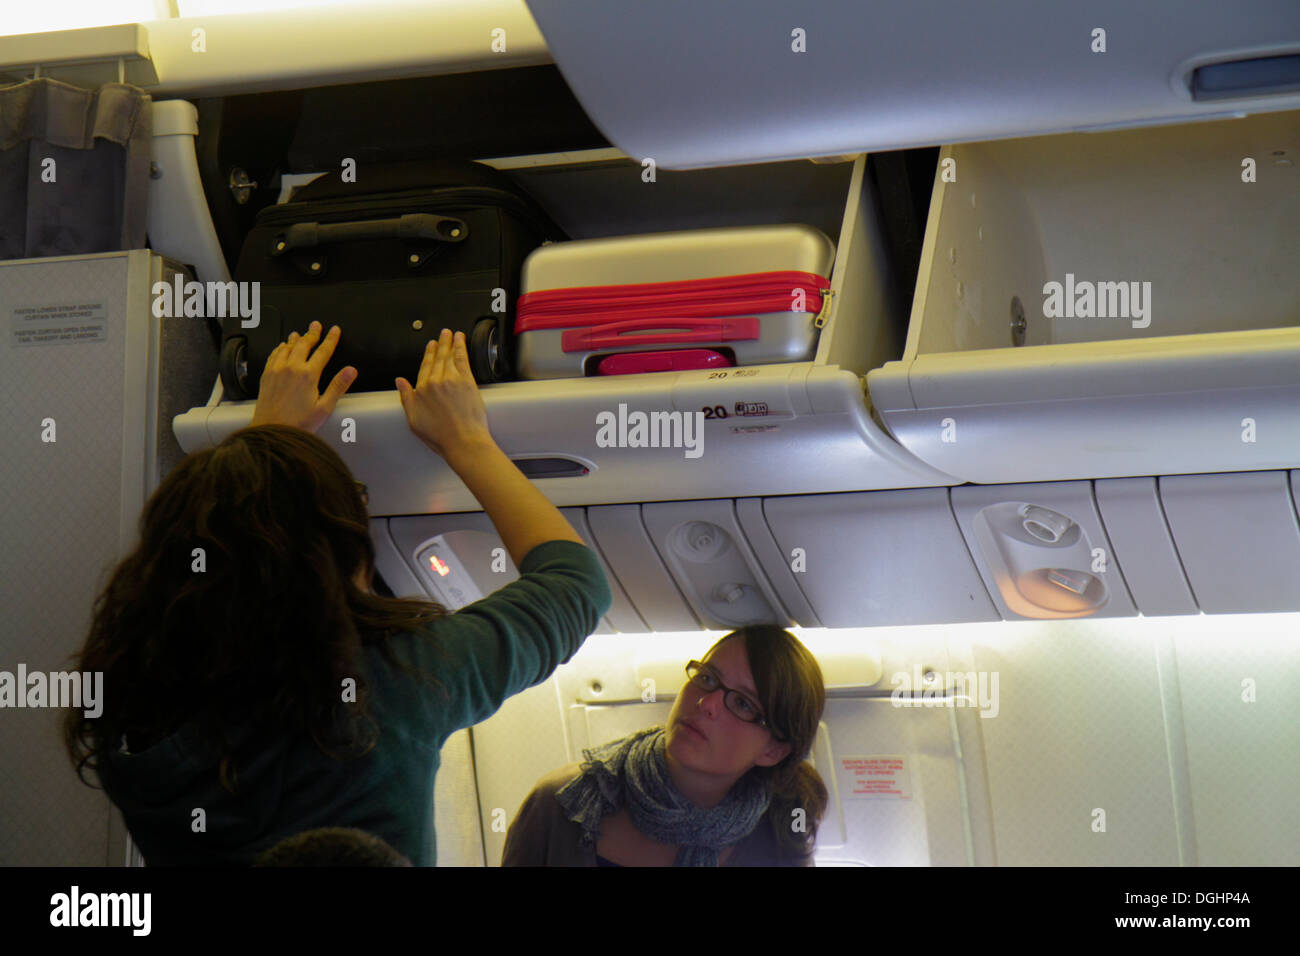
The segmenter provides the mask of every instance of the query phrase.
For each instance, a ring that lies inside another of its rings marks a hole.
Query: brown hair
[[[284,839],[256,859],[253,867],[411,867],[411,862],[380,837],[355,828],[327,827],[303,832]]]
[[[812,853],[818,827],[827,807],[828,792],[818,772],[807,762],[824,709],[825,695],[823,676],[815,658],[794,635],[776,626],[758,625],[745,627],[724,636],[709,651],[710,656],[724,641],[739,637],[743,642],[761,706],[774,736],[790,744],[790,753],[779,763],[770,767],[756,767],[751,771],[767,779],[773,792],[768,817],[780,848],[788,855],[806,856]],[[796,821],[802,819],[803,829],[796,829]]]
[[[221,754],[221,784],[234,793],[234,730],[247,726],[271,727],[278,734],[308,731],[324,753],[340,727],[369,725],[371,750],[375,729],[365,710],[365,688],[359,669],[361,646],[374,645],[395,665],[386,638],[394,631],[410,630],[446,614],[440,604],[368,594],[352,580],[362,570],[369,579],[376,563],[366,509],[354,478],[338,454],[315,435],[293,427],[268,425],[239,430],[214,447],[189,455],[161,484],[143,508],[138,546],[115,567],[95,602],[90,633],[73,669],[104,674],[105,699],[102,714],[94,720],[73,709],[64,717],[64,744],[83,782],[87,764],[104,778],[109,754],[127,734],[130,749],[141,750],[192,721]],[[357,703],[341,703],[343,679],[357,680]]]

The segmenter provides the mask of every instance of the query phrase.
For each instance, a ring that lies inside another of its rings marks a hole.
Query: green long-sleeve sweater
[[[356,827],[379,836],[418,865],[433,865],[436,859],[433,807],[434,782],[443,743],[454,731],[481,722],[494,713],[508,697],[542,681],[572,657],[611,605],[609,585],[593,552],[576,542],[552,541],[534,547],[520,564],[521,578],[456,613],[389,640],[390,652],[405,666],[438,682],[446,694],[388,663],[374,646],[364,648],[363,672],[370,689],[368,709],[379,728],[378,744],[361,758],[341,762],[322,754],[307,734],[257,741],[239,764],[237,797],[222,788],[218,779],[219,756],[187,726],[139,754],[114,753],[101,776],[106,790],[121,812],[148,865],[246,865],[286,836],[324,826]]]

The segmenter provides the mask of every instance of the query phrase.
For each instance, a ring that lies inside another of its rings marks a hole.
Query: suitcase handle
[[[564,331],[561,336],[562,350],[567,353],[614,347],[684,343],[756,340],[760,338],[760,319],[756,316],[704,318],[649,318],[624,320]],[[670,328],[679,328],[683,330],[674,332],[663,331],[648,335],[626,335],[639,330],[663,330]]]
[[[424,213],[403,215],[395,218],[349,222],[323,225],[316,222],[296,223],[272,239],[271,256],[281,256],[295,249],[311,248],[337,242],[392,238],[406,240],[428,239],[446,242],[462,242],[468,235],[468,227],[464,220],[451,217]]]
[[[704,369],[720,367],[730,367],[734,364],[722,353],[708,349],[681,349],[677,350],[629,353],[621,353],[609,356],[600,361],[597,367],[596,375],[615,375],[693,369]]]

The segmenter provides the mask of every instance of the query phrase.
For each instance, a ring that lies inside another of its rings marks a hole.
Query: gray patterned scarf
[[[771,794],[764,780],[750,772],[737,781],[720,804],[708,809],[697,808],[674,786],[665,761],[666,734],[663,727],[654,727],[584,752],[580,774],[557,791],[556,796],[568,817],[583,828],[582,846],[596,846],[602,818],[626,805],[635,828],[652,839],[680,847],[673,866],[718,866],[719,851],[738,842],[753,831],[768,810]]]

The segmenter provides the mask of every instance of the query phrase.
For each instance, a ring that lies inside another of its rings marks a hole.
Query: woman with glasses
[[[356,373],[345,367],[321,396],[317,383],[339,339],[337,327],[321,340],[319,322],[303,337],[293,334],[270,355],[250,426],[187,458],[164,480],[143,510],[139,545],[114,570],[96,605],[90,634],[76,670],[104,673],[104,712],[95,720],[70,710],[64,739],[78,770],[94,768],[149,864],[251,864],[262,852],[295,834],[324,827],[356,828],[372,833],[418,865],[434,863],[433,793],[441,746],[451,733],[490,717],[507,697],[542,681],[581,646],[610,605],[610,592],[599,563],[572,527],[493,442],[461,334],[445,331],[427,346],[416,384],[395,380],[411,432],[451,467],[483,506],[520,571],[520,579],[451,615],[438,604],[372,593],[375,558],[366,509],[368,493],[331,447],[312,433],[327,420]]]
[[[703,658],[686,664],[687,680],[676,698],[667,723],[584,752],[586,761],[565,767],[543,778],[526,798],[508,832],[502,865],[599,866],[754,866],[809,865],[817,829],[826,806],[827,791],[815,769],[806,762],[823,712],[825,694],[821,672],[814,658],[792,634],[772,626],[750,626],[723,636]]]

